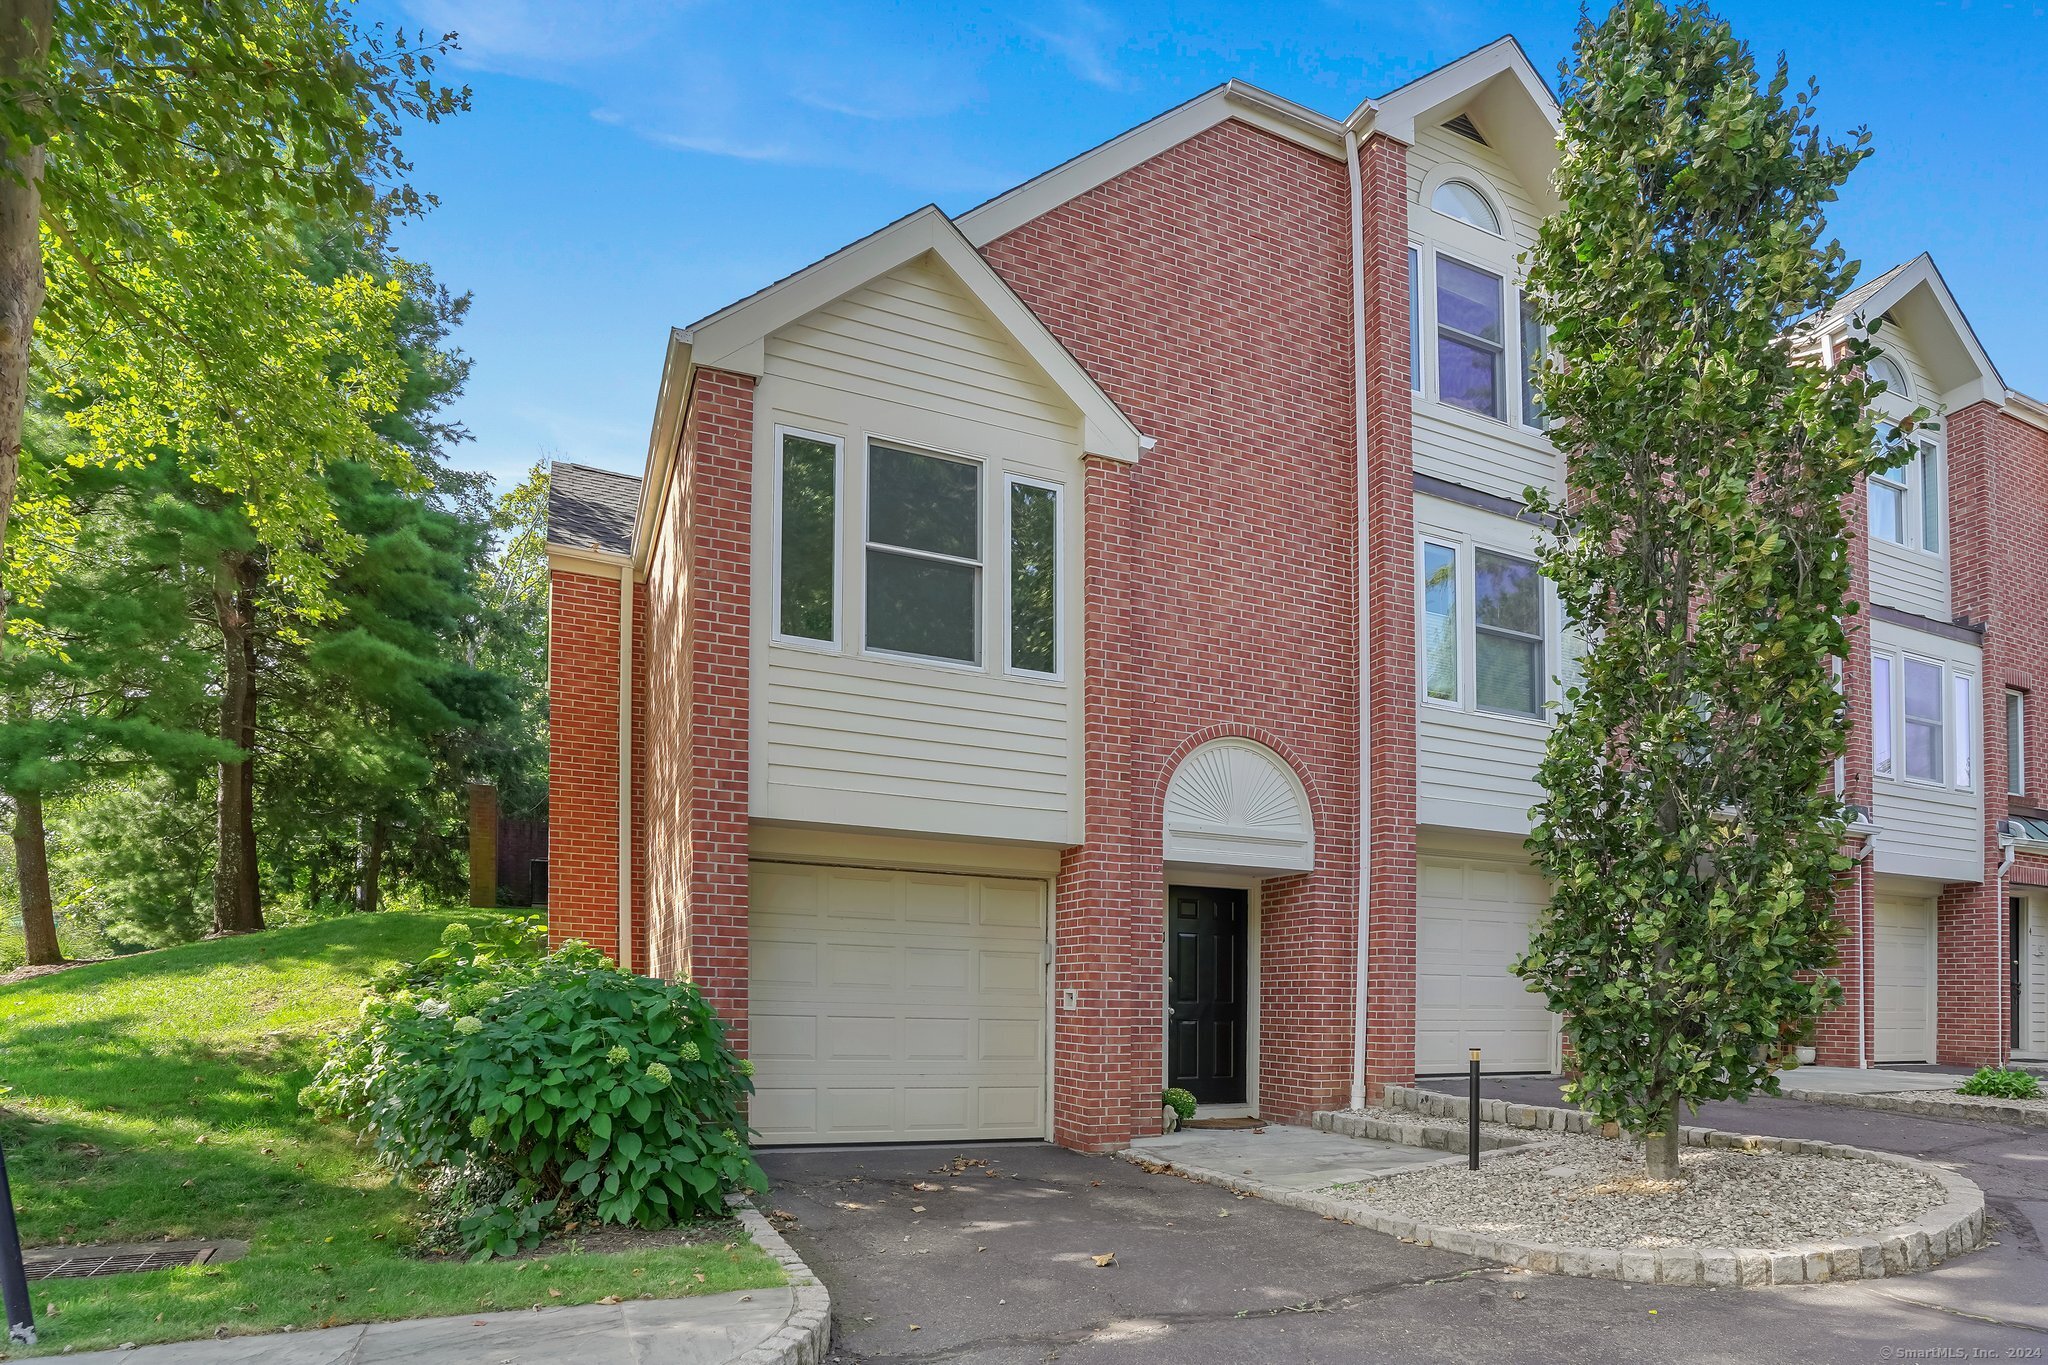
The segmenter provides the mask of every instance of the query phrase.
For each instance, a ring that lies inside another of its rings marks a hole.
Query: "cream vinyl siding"
[[[937,259],[928,255],[876,278],[767,338],[756,415],[752,813],[758,818],[873,830],[1072,844],[1081,838],[1077,766],[1080,714],[1073,681],[1080,676],[1081,416]],[[963,666],[868,654],[864,649],[865,537],[869,440],[973,460],[981,464],[980,664]],[[843,440],[837,646],[772,643],[777,424]],[[1009,675],[1005,477],[1011,473],[1058,486],[1062,537],[1060,679]]]
[[[1509,338],[1507,376],[1511,420],[1520,382],[1517,255],[1534,247],[1541,216],[1500,153],[1435,124],[1416,128],[1416,142],[1407,155],[1410,232],[1422,243],[1420,317],[1424,368],[1434,368],[1435,327],[1433,250],[1506,277],[1504,326]],[[1519,499],[1525,487],[1550,487],[1560,476],[1560,460],[1545,437],[1513,420],[1504,423],[1435,402],[1433,384],[1426,379],[1414,402],[1413,460],[1418,471],[1500,496]],[[1425,190],[1457,166],[1478,171],[1480,178],[1463,177],[1492,191],[1492,202],[1506,210],[1506,242],[1449,220],[1429,207]]]
[[[1942,431],[1932,433],[1943,453],[1943,534],[1940,552],[1933,554],[1874,536],[1869,537],[1870,600],[1940,621],[1951,620],[1947,500],[1947,450]],[[1940,423],[1943,417],[1941,395],[1934,391],[1934,382],[1901,327],[1885,325],[1876,338],[1882,350],[1902,368],[1912,389],[1910,395],[1882,394],[1875,405],[1886,418],[1901,418],[1924,404]],[[1920,512],[1916,502],[1908,507],[1908,517],[1917,525]]]
[[[1976,646],[1877,620],[1869,621],[1873,648],[1902,660],[1907,655],[1939,662],[1972,678],[1971,746],[1972,750],[1972,785],[1967,791],[1954,788],[1954,708],[1949,674],[1944,675],[1943,783],[1934,784],[1905,780],[1902,739],[1895,737],[1894,776],[1874,778],[1874,819],[1880,830],[1874,860],[1875,872],[1955,882],[1981,882],[1985,876],[1983,820],[1983,724],[1981,649]],[[1903,696],[1903,666],[1895,661],[1894,704]],[[1868,755],[1871,736],[1864,734],[1853,741]],[[2002,724],[2003,695],[1997,701]]]
[[[1417,686],[1418,823],[1424,826],[1523,835],[1530,831],[1529,809],[1543,796],[1535,775],[1547,741],[1548,722],[1477,711],[1472,705],[1471,554],[1476,547],[1534,559],[1538,527],[1433,497],[1416,496],[1418,578],[1422,539],[1456,548],[1460,557],[1460,700],[1455,708],[1424,697]],[[1555,598],[1546,584],[1544,591],[1546,674],[1554,676],[1559,662]],[[1422,617],[1418,600],[1418,631]]]

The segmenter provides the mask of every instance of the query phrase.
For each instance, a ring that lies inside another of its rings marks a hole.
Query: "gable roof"
[[[2002,378],[1954,298],[1929,252],[1890,269],[1850,292],[1832,308],[1807,324],[1813,334],[1826,335],[1852,330],[1865,333],[1869,319],[1886,317],[1908,334],[1941,395],[1952,410],[1980,400],[2004,405],[2009,397]]]
[[[1418,127],[1444,123],[1461,114],[1471,115],[1489,143],[1507,160],[1538,207],[1548,213],[1559,207],[1551,179],[1558,160],[1560,105],[1516,38],[1507,34],[1380,97],[1363,102],[1345,123],[1362,138],[1376,132],[1413,145]]]
[[[633,476],[565,461],[553,461],[549,471],[547,522],[547,544],[621,556],[632,550],[634,522],[641,499],[641,480]]]

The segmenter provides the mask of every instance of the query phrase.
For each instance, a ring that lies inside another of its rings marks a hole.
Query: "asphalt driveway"
[[[1920,1276],[1858,1284],[1755,1290],[1679,1289],[1532,1275],[1421,1247],[1099,1156],[1085,1156],[1040,1144],[790,1149],[764,1153],[778,1224],[835,1295],[834,1361],[1324,1362],[1358,1360],[1528,1360],[1847,1361],[1934,1358],[1914,1352],[1986,1350],[1985,1359],[2048,1358],[2048,1266],[2033,1220],[2048,1222],[2048,1145],[2039,1131],[2009,1136],[1989,1126],[1912,1120],[1782,1101],[1749,1108],[1746,1123],[1710,1113],[1705,1122],[1917,1151],[1909,1142],[1934,1143],[1984,1187],[2002,1221],[2026,1214],[1996,1234],[2001,1244]]]

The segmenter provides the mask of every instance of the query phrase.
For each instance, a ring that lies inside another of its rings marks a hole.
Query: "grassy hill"
[[[476,1266],[408,1255],[417,1198],[340,1129],[316,1122],[295,1098],[319,1064],[322,1039],[353,1018],[370,977],[387,965],[429,953],[454,914],[384,913],[199,943],[0,985],[0,1122],[25,1242],[138,1242],[190,1237],[247,1239],[249,1255],[224,1264],[94,1280],[48,1280],[32,1285],[43,1349],[59,1350],[398,1318],[593,1301],[605,1295],[667,1297],[780,1283],[780,1269],[743,1239],[599,1255],[578,1253]]]

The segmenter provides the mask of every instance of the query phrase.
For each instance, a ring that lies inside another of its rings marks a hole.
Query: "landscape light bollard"
[[[25,1345],[35,1345],[36,1337],[22,1251],[6,1171],[4,1147],[0,1147],[0,1303],[4,1303],[9,1342]]]
[[[1480,1114],[1480,1070],[1481,1048],[1475,1047],[1469,1049],[1468,1116],[1467,1130],[1468,1144],[1468,1168],[1475,1171],[1479,1169],[1480,1140],[1479,1136]]]

